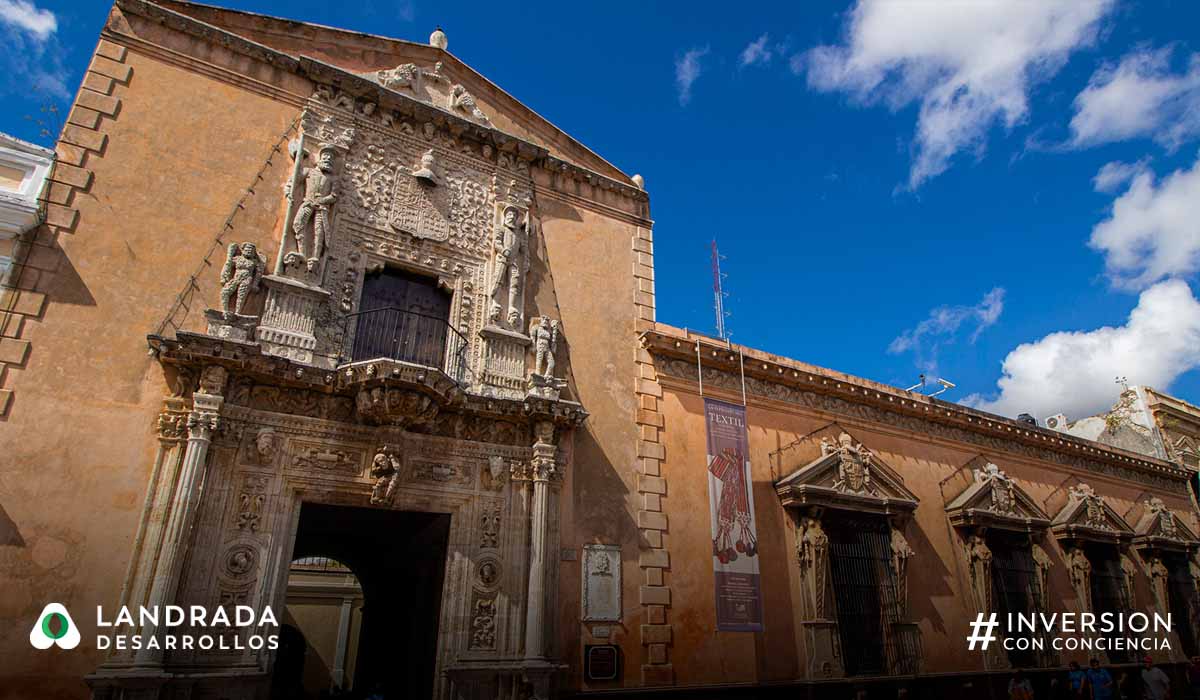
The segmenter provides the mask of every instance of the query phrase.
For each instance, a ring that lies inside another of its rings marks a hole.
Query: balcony
[[[339,364],[356,363],[384,359],[438,369],[460,385],[470,384],[466,358],[468,340],[443,318],[394,307],[384,307],[348,314],[342,318],[343,343]]]

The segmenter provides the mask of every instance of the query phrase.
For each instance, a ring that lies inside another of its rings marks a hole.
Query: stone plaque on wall
[[[618,545],[608,545],[590,544],[583,547],[582,605],[583,621],[616,622],[621,620],[621,551]]]

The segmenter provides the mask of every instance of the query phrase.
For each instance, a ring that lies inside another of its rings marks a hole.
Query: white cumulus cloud
[[[970,328],[969,342],[974,343],[982,332],[997,322],[1003,310],[1005,292],[1004,288],[995,288],[985,294],[978,304],[972,305],[941,306],[934,309],[914,328],[906,330],[894,339],[889,346],[888,352],[894,354],[912,351],[916,364],[927,373],[936,373],[938,357],[942,345],[954,343],[963,327]]]
[[[1192,54],[1187,70],[1177,74],[1172,72],[1170,64],[1172,49],[1168,47],[1155,50],[1146,49],[1133,52],[1122,58],[1118,64],[1104,66],[1097,70],[1086,87],[1074,100],[1075,113],[1071,121],[1071,146],[1082,147],[1148,136],[1169,150],[1200,134],[1200,54]]]
[[[26,0],[0,0],[0,21],[33,36],[38,39],[45,39],[57,30],[57,18],[52,12],[39,8]]]
[[[792,62],[793,71],[805,72],[810,86],[821,91],[843,91],[866,103],[885,102],[893,111],[915,102],[920,105],[908,186],[913,189],[947,169],[953,156],[964,149],[982,149],[989,129],[999,122],[1009,129],[1027,117],[1031,86],[1055,74],[1072,51],[1094,41],[1099,24],[1113,6],[1113,0],[1038,0],[1032,3],[1007,0],[973,0],[969,2],[896,2],[889,0],[860,0],[851,12],[844,44],[816,47]]]
[[[692,86],[701,75],[703,70],[701,59],[709,53],[710,48],[706,46],[702,48],[694,48],[689,50],[682,56],[677,59],[675,65],[675,75],[678,99],[681,106],[685,106],[690,102]]]
[[[740,55],[739,62],[742,67],[750,66],[760,63],[765,64],[770,62],[773,56],[773,49],[768,45],[769,37],[766,32],[759,37],[744,48]]]
[[[1073,420],[1109,409],[1114,395],[1114,377],[1126,376],[1131,384],[1145,384],[1166,390],[1179,375],[1200,365],[1200,303],[1183,280],[1168,280],[1143,291],[1124,325],[1085,331],[1054,332],[1036,341],[1018,346],[1005,358],[997,394],[989,398],[977,394],[967,397],[962,403],[1009,417],[1026,412],[1042,418],[1061,412]]]
[[[1192,274],[1200,267],[1200,156],[1190,169],[1179,169],[1157,181],[1153,172],[1143,166],[1106,165],[1096,177],[1096,186],[1111,185],[1123,176],[1128,183],[1127,189],[1113,201],[1109,217],[1093,228],[1088,245],[1105,254],[1107,274],[1115,286],[1130,289],[1140,289],[1164,278]]]

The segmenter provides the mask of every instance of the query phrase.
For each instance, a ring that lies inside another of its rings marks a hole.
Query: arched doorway
[[[354,672],[356,667],[363,608],[363,591],[358,579],[350,568],[338,560],[321,556],[307,556],[293,560],[289,569],[286,600],[282,625],[292,631],[281,636],[281,648],[277,659],[276,676],[294,697],[316,698],[323,694],[354,690]]]
[[[297,677],[295,650],[285,650],[283,634],[276,660],[274,687],[278,697],[315,697],[336,687],[366,698],[369,694],[386,698],[427,698],[433,693],[438,635],[438,623],[450,525],[450,515],[307,503],[302,503],[293,553],[283,625],[295,627],[304,640],[303,666]],[[278,695],[286,688],[297,693],[296,677],[300,678],[301,695]]]

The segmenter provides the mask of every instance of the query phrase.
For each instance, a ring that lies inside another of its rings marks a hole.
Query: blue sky
[[[645,177],[654,215],[659,320],[708,332],[714,328],[708,243],[715,236],[726,258],[728,325],[736,342],[903,387],[923,371],[958,384],[943,397],[1007,414],[1086,416],[1113,403],[1118,375],[1200,402],[1200,277],[1200,2],[1077,0],[947,3],[850,0],[732,7],[726,3],[524,2],[507,6],[503,15],[476,3],[229,0],[242,9],[422,41],[437,23],[445,28],[452,52],[619,167]],[[7,52],[0,130],[43,142],[35,121],[46,101],[69,105],[108,9],[103,2],[0,0],[0,32],[21,51]]]

